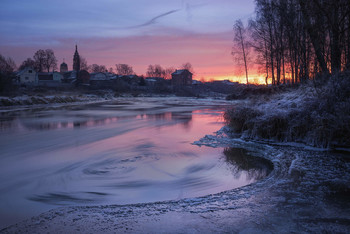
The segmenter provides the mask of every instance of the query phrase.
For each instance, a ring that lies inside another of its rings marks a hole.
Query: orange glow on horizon
[[[214,34],[184,35],[178,35],[166,36],[162,35],[134,36],[123,38],[93,38],[81,39],[78,45],[79,54],[87,60],[88,65],[94,64],[105,65],[107,69],[112,68],[115,72],[115,64],[124,63],[132,66],[135,73],[141,76],[146,74],[148,66],[158,64],[165,68],[169,68],[180,69],[182,64],[187,62],[191,63],[195,73],[192,79],[200,81],[223,80],[229,80],[233,82],[246,83],[245,74],[236,72],[243,69],[233,61],[231,54],[232,42],[232,32],[228,31],[221,33]],[[68,69],[72,70],[72,63],[75,43],[69,39],[62,39],[59,44],[60,46],[53,48],[59,65],[64,59],[68,65]],[[14,47],[4,47],[5,54],[9,56],[18,55],[15,59],[18,65],[27,58],[34,54],[40,47]],[[265,77],[257,72],[256,66],[252,66],[249,70],[249,83],[265,84]]]
[[[245,75],[240,76],[236,76],[234,75],[230,76],[216,75],[218,76],[213,76],[205,78],[201,77],[203,78],[194,77],[194,80],[203,81],[207,82],[214,81],[228,80],[232,82],[237,82],[241,84],[247,84]],[[265,77],[264,77],[261,75],[257,74],[253,74],[248,77],[248,80],[249,84],[253,84],[264,85],[266,84]],[[270,83],[270,78],[268,81],[269,85]]]

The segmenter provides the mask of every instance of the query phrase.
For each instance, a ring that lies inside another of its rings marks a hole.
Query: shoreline
[[[10,97],[0,96],[0,112],[19,111],[30,109],[53,108],[59,108],[65,106],[87,105],[96,103],[100,103],[113,101],[117,101],[121,99],[156,98],[170,98],[187,99],[208,100],[206,99],[225,101],[225,100],[225,96],[215,95],[210,96],[194,97],[196,96],[185,97],[177,96],[173,94],[165,94],[143,93],[136,95],[136,96],[131,93],[125,93],[116,95],[112,92],[108,92],[104,95],[90,94],[75,94],[73,93],[69,94],[59,93],[56,95],[49,95],[45,96],[39,95],[26,95],[18,96],[11,98]],[[3,105],[4,102],[8,103],[8,105]],[[226,101],[227,102],[233,102],[231,101]]]
[[[0,233],[10,233],[18,231],[30,233],[53,232],[57,233],[74,232],[90,233],[97,232],[113,233],[117,232],[136,233],[157,231],[162,233],[173,232],[191,232],[196,233],[205,232],[327,232],[346,232],[350,231],[349,219],[350,209],[341,204],[346,203],[347,198],[342,198],[342,194],[350,178],[350,163],[329,152],[323,152],[300,149],[289,146],[274,146],[235,139],[226,138],[222,135],[218,134],[209,137],[205,137],[194,144],[201,145],[207,145],[211,139],[212,147],[234,147],[245,148],[253,155],[259,156],[269,160],[274,163],[274,170],[265,178],[255,183],[235,189],[202,197],[151,203],[144,203],[125,205],[83,206],[65,207],[51,210],[40,215],[1,230]],[[328,198],[331,192],[333,199]],[[332,171],[333,167],[338,169]],[[343,164],[343,168],[338,167]]]

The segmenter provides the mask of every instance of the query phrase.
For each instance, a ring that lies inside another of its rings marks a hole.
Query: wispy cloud
[[[152,18],[152,19],[149,20],[142,24],[133,26],[125,27],[121,29],[131,29],[145,27],[156,23],[157,21],[158,20],[163,17],[167,16],[176,12],[180,11],[180,9],[176,9],[178,10],[172,10],[164,13]]]
[[[39,0],[23,1],[19,4],[12,0],[1,0],[0,17],[0,53],[5,56],[10,56],[19,64],[25,59],[32,56],[36,50],[50,48],[54,50],[57,58],[61,62],[65,57],[70,66],[74,50],[74,43],[78,43],[81,54],[87,59],[89,64],[95,63],[113,67],[117,63],[127,63],[133,66],[135,71],[140,75],[145,72],[149,64],[160,64],[164,66],[178,66],[185,62],[191,62],[195,68],[198,78],[207,77],[229,76],[234,68],[230,54],[232,37],[231,29],[235,19],[242,18],[254,11],[254,0],[243,1],[239,0],[179,0],[175,1],[153,0],[136,0],[132,1],[88,0]],[[12,13],[16,11],[16,18]]]

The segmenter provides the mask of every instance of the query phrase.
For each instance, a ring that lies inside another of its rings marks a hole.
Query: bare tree
[[[325,28],[328,29],[329,40],[330,44],[331,60],[331,72],[338,73],[336,72],[341,71],[342,65],[342,55],[346,55],[346,37],[350,29],[348,24],[350,15],[350,4],[349,0],[331,0],[327,1],[317,0],[312,0],[312,2],[316,8],[316,13],[314,17],[318,20],[321,16],[324,20],[323,28],[317,27],[318,34],[324,31]],[[343,66],[345,69],[346,62],[345,60]],[[303,9],[303,15],[305,10],[309,10]],[[301,5],[304,3],[300,3]]]
[[[305,27],[311,39],[317,58],[323,72],[329,73],[329,71],[327,67],[327,64],[325,60],[324,55],[322,52],[321,46],[321,42],[319,40],[317,29],[311,22],[311,18],[309,9],[310,5],[307,3],[310,3],[302,0],[298,0],[303,17]]]
[[[249,84],[248,77],[248,57],[249,47],[247,35],[246,30],[241,20],[237,20],[234,25],[234,45],[232,50],[232,54],[236,61],[240,64],[241,64],[241,60],[243,62],[245,70],[246,80],[247,84]]]
[[[335,73],[350,68],[350,7],[349,0],[312,0],[308,1],[300,0],[256,0],[256,15],[254,19],[250,21],[251,31],[254,42],[252,44],[261,65],[265,65],[266,79],[271,79],[273,84],[277,85],[289,78],[292,83],[302,82],[314,77],[318,73]]]
[[[184,69],[185,69],[191,72],[193,76],[195,73],[194,69],[191,63],[189,62],[185,62],[187,63],[182,64],[181,68]]]
[[[38,72],[42,72],[44,69],[45,60],[46,54],[44,50],[40,49],[41,50],[36,51],[33,57],[33,58],[35,62],[35,68]]]
[[[106,67],[103,65],[93,64],[89,66],[88,70],[90,73],[105,72],[107,71]]]
[[[345,37],[346,39],[345,43],[343,44],[345,44],[345,48],[346,52],[345,53],[345,57],[344,55],[345,59],[346,69],[349,70],[350,70],[350,14],[348,14],[347,18],[347,22],[346,27],[348,30],[346,32],[347,36]]]
[[[6,91],[11,91],[11,90],[13,86],[11,73],[13,73],[16,69],[16,65],[12,58],[8,57],[9,58],[6,58],[0,54],[0,93]]]
[[[116,64],[115,67],[116,65],[117,74],[120,75],[133,75],[134,73],[133,68],[127,64]]]
[[[269,65],[270,67],[269,58],[269,52],[268,43],[266,39],[267,33],[266,27],[265,26],[263,22],[257,19],[255,20],[250,20],[249,24],[249,28],[251,32],[252,40],[253,43],[251,43],[252,49],[253,47],[256,52],[256,56],[255,63],[260,66],[258,68],[260,73],[263,73],[265,76],[265,81],[266,85],[268,84],[269,72]]]
[[[80,56],[79,55],[80,59],[80,70],[86,70],[86,72],[89,68],[88,63],[87,65],[87,61],[84,57]]]
[[[168,80],[172,78],[172,73],[175,72],[176,69],[172,67],[169,67],[165,69],[164,72],[164,78]]]
[[[45,51],[44,64],[43,63],[44,67],[47,69],[47,73],[48,71],[49,73],[51,68],[53,72],[56,68],[57,70],[57,60],[54,54],[53,50],[49,49],[46,49]]]
[[[17,70],[17,66],[14,60],[10,57],[8,57],[7,60],[7,64],[10,69],[10,71],[14,72],[15,71]]]
[[[147,71],[147,73],[146,73],[148,77],[163,77],[165,76],[165,72],[163,68],[159,65],[157,64],[155,65],[149,65]]]
[[[6,74],[14,72],[16,69],[16,65],[13,59],[9,57],[7,58],[6,58],[0,54],[0,73],[2,73]]]
[[[281,82],[286,83],[286,77],[291,79],[292,83],[309,79],[312,72],[312,65],[316,71],[319,64],[314,64],[314,52],[304,26],[305,24],[302,18],[298,0],[257,0],[256,16],[254,20],[251,20],[250,24],[254,41],[252,44],[256,52],[261,64],[265,64],[266,80],[271,78],[273,84],[278,86]]]
[[[154,77],[154,66],[153,65],[149,65],[147,69],[146,75],[149,77]]]
[[[54,54],[53,50],[49,49],[43,50],[41,49],[37,51],[36,52],[33,57],[35,64],[35,69],[39,72],[43,72],[45,68],[47,71],[48,72],[49,72],[51,68],[53,72],[56,68],[57,70],[57,60]]]
[[[29,58],[28,58],[24,61],[23,61],[19,68],[19,70],[22,70],[26,67],[30,67],[35,68],[35,61],[33,59]]]

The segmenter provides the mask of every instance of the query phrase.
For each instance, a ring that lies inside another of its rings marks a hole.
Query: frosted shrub
[[[350,73],[342,73],[335,76],[322,78],[301,86],[297,89],[284,91],[270,96],[269,101],[263,101],[263,97],[258,101],[252,101],[245,105],[233,108],[227,111],[224,116],[226,122],[236,133],[240,133],[242,137],[250,139],[261,139],[286,142],[301,142],[310,145],[323,148],[342,147],[350,147]]]
[[[258,138],[273,139],[279,141],[283,141],[286,139],[286,135],[288,126],[288,119],[286,116],[275,114],[277,115],[270,115],[266,117],[268,118],[263,118],[259,121],[257,121],[257,126],[255,126],[255,129],[253,137]]]
[[[256,85],[248,85],[250,86],[242,85],[238,85],[234,87],[234,92],[226,97],[227,100],[235,100],[251,98],[257,96],[268,96],[276,93],[283,89],[283,86],[279,87],[268,86]]]
[[[229,110],[228,109],[224,115],[224,120],[225,118],[226,122],[232,129],[235,133],[241,133],[244,131],[253,127],[253,123],[250,122],[250,120],[253,120],[258,116],[262,115],[262,113],[255,109],[247,107],[236,107]]]

